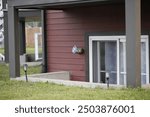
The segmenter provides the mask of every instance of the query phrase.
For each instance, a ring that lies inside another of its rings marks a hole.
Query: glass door
[[[106,83],[106,79],[105,78],[106,72],[109,73],[110,79],[110,83],[113,84],[117,84],[117,41],[93,41],[93,73],[94,71],[93,78],[93,82]]]
[[[141,36],[141,84],[149,84],[149,50],[148,37],[146,36]],[[120,45],[119,49],[120,53],[119,51],[120,55],[120,63],[119,61],[120,67],[120,83],[118,84],[125,85],[126,85],[126,42],[125,38],[121,38],[123,39],[120,39],[120,44],[118,45]]]
[[[147,37],[143,37],[141,41],[141,83],[144,84],[149,84],[149,44],[148,37],[146,38]]]
[[[126,85],[126,40],[125,36],[92,36],[89,40],[89,67],[90,75],[89,73],[90,78],[90,82],[102,83],[106,83],[106,78],[105,76],[107,72],[109,75],[109,80],[110,84],[113,84]],[[148,36],[141,36],[141,84],[149,84],[149,51]]]
[[[109,80],[110,84],[119,84],[119,78],[118,80],[119,72],[119,40],[116,38],[112,38],[108,36],[109,37],[101,37],[97,36],[99,37],[92,37],[89,42],[89,47],[90,45],[89,52],[89,57],[90,61],[89,67],[90,65],[90,82],[105,83],[106,83],[106,78],[105,76],[107,72],[109,75]]]
[[[126,85],[126,42],[125,38],[121,38],[119,41],[119,49],[120,57],[119,55],[120,60],[119,58],[120,69],[119,67],[120,71],[119,77],[120,81],[119,84],[122,85]]]

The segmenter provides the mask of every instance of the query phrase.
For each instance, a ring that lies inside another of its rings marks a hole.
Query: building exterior
[[[140,84],[149,84],[149,43],[150,17],[148,12],[149,10],[149,1],[147,0],[78,0],[55,0],[31,1],[12,0],[8,0],[8,9],[9,34],[9,45],[11,53],[9,58],[10,62],[10,77],[14,78],[20,75],[19,68],[19,59],[18,54],[19,50],[18,43],[18,27],[17,29],[18,11],[20,9],[26,9],[35,8],[42,9],[41,15],[43,23],[42,22],[43,30],[43,50],[44,54],[43,58],[43,67],[45,72],[64,71],[69,71],[71,75],[71,80],[80,81],[84,81],[100,83],[106,83],[106,77],[109,77],[111,84],[122,85],[126,85],[129,87],[137,87],[142,85]]]
[[[3,4],[2,0],[0,0],[0,48],[4,47],[4,20],[3,17],[4,19],[3,15],[4,17],[3,8]]]
[[[33,20],[36,21],[40,21],[40,19],[41,11],[37,9],[20,9],[18,14],[19,16],[18,22],[19,26],[18,25],[19,29],[20,32],[18,36],[19,36],[20,44],[19,43],[20,48],[19,52],[21,57],[19,58],[22,58],[26,52],[25,47],[26,45],[25,40],[26,42],[25,26],[25,22],[28,22]],[[4,48],[4,54],[5,62],[8,63],[9,61],[9,50],[8,45],[9,47],[8,36],[8,0],[0,0],[0,43],[2,43],[2,47]]]

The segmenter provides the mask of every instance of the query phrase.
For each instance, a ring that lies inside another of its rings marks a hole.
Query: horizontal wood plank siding
[[[146,32],[149,33],[150,31],[150,11],[149,13],[150,9],[150,5],[149,7],[150,3],[150,1],[148,0],[146,1],[142,1],[142,13],[141,11],[142,18],[142,22],[141,20],[142,24],[142,32]]]
[[[68,59],[70,58],[66,59],[61,59],[61,62],[59,58],[51,58],[50,61],[50,63],[55,64],[65,64],[74,65],[75,62],[75,65],[83,65],[84,61],[83,59]]]
[[[72,47],[74,44],[74,42],[58,42],[52,41],[54,42],[48,42],[48,46],[53,47]],[[77,42],[76,45],[81,46],[83,47],[84,43],[82,42]]]
[[[73,46],[76,45],[79,47],[85,48],[84,42],[85,34],[85,33],[90,32],[113,32],[111,31],[117,32],[124,31],[125,29],[125,17],[124,6],[121,4],[116,4],[111,5],[102,5],[91,7],[85,7],[69,8],[62,10],[51,10],[47,11],[47,36],[48,42],[47,40],[48,60],[48,70],[49,72],[58,71],[69,71],[71,74],[71,79],[74,80],[85,81],[85,54],[81,55],[73,55],[71,51]]]
[[[69,53],[65,53],[59,52],[61,53],[48,53],[48,57],[50,61],[50,58],[59,58],[61,61],[62,58],[75,59],[83,59],[84,56],[76,55],[72,54],[71,52]],[[76,64],[75,62],[74,64]],[[71,53],[71,54],[70,55],[70,53]],[[83,62],[83,64],[84,64],[84,63]]]

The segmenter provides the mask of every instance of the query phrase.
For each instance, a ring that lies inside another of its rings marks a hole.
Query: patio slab
[[[44,74],[30,75],[30,76],[28,76],[28,80],[29,82],[49,82],[49,83],[55,83],[55,84],[65,85],[65,86],[77,86],[77,87],[85,87],[85,88],[103,88],[103,89],[107,89],[107,84],[102,84],[102,83],[89,83],[89,82],[82,82],[82,81],[71,81],[71,80],[69,80],[69,78],[64,78],[64,77],[62,77],[62,76],[60,77],[59,75],[61,75],[62,73],[66,74],[64,76],[66,75],[66,77],[69,77],[67,76],[68,74],[67,72],[53,72],[53,73],[44,73]],[[125,88],[125,86],[122,85],[113,85],[113,84],[111,84],[109,85],[109,88],[119,88],[120,89],[120,88]],[[25,81],[25,76],[19,77],[11,80]],[[54,74],[58,74],[55,77]],[[58,75],[59,77],[56,77]],[[51,75],[53,75],[51,76]],[[62,79],[61,78],[62,77]]]
[[[42,78],[49,79],[62,80],[70,80],[70,73],[67,71],[59,71],[61,72],[56,72],[44,73],[40,74],[30,75],[29,78],[37,78],[44,79]]]

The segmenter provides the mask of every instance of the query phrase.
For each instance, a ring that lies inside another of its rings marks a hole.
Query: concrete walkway
[[[39,75],[38,74],[36,78],[36,75],[34,75],[28,76],[29,83],[30,82],[46,82],[58,84],[60,85],[71,86],[83,87],[88,88],[98,88],[107,89],[107,85],[106,84],[98,83],[80,82],[82,81],[71,81],[67,79],[59,80],[61,79],[54,79],[47,77],[48,78],[42,77],[44,78],[38,76],[41,75],[40,73]],[[117,89],[126,88],[126,86],[120,85],[116,85],[110,84],[110,88]],[[10,79],[12,80],[25,81],[25,76],[21,76],[23,77],[14,78],[16,79]],[[142,88],[146,89],[150,89],[150,84],[146,85],[143,85]],[[48,74],[47,72],[46,74]]]
[[[33,76],[33,75],[29,76],[28,77],[28,81],[31,82],[46,82],[58,84],[68,86],[75,86],[79,87],[92,88],[100,88],[107,89],[107,85],[106,84],[98,83],[91,83],[87,82],[73,81],[67,80],[53,79],[49,77],[45,78],[46,77],[41,78],[43,77],[37,77],[39,76],[35,77],[36,75]],[[122,88],[125,88],[125,86],[121,85],[114,85],[110,84],[110,88],[120,88],[118,89]],[[25,76],[21,77],[13,79],[11,80],[25,81]]]

